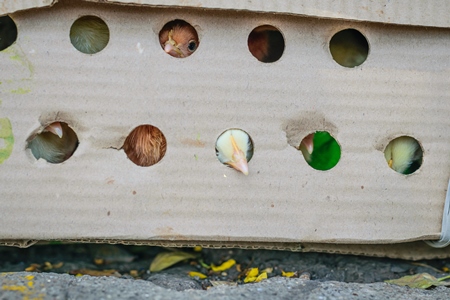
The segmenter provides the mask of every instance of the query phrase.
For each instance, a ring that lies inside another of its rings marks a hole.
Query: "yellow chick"
[[[28,147],[36,159],[43,159],[50,163],[56,164],[61,163],[71,157],[78,145],[78,139],[75,133],[66,123],[54,122],[46,127],[42,132],[31,137],[31,138],[28,142]]]
[[[401,136],[391,141],[387,146],[384,153],[385,158],[390,168],[398,172],[406,175],[414,172],[421,166],[422,160],[423,152],[418,142],[413,138],[406,136]]]
[[[331,54],[334,60],[340,65],[345,67],[352,68],[360,65],[367,59],[369,48],[366,38],[358,31],[354,29],[346,29],[335,34],[330,41],[329,45]]]
[[[78,50],[83,53],[88,54],[93,54],[98,52],[104,49],[108,43],[110,35],[108,27],[105,22],[101,19],[95,16],[84,16],[75,21],[72,26],[70,32],[70,39],[73,46]]]
[[[239,129],[231,129],[226,131],[220,135],[216,142],[216,154],[220,162],[229,166],[241,172],[246,175],[249,173],[248,164],[253,155],[253,145],[249,136],[247,133]]]

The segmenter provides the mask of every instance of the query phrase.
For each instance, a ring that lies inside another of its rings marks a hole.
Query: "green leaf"
[[[445,277],[437,278],[427,273],[420,273],[420,274],[405,276],[398,279],[384,281],[387,283],[414,288],[426,289],[432,286],[450,285],[450,282],[443,282],[443,280],[450,279],[450,275]]]
[[[187,259],[192,259],[196,258],[196,256],[192,254],[180,251],[176,251],[174,252],[167,252],[161,253],[156,256],[152,262],[150,266],[150,271],[153,272],[158,272],[167,268],[177,263]]]

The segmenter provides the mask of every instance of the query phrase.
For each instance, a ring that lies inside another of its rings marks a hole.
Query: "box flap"
[[[443,27],[450,28],[450,1],[400,0],[396,1],[378,0],[354,0],[350,1],[346,0],[331,1],[297,0],[266,1],[262,0],[250,1],[236,0],[232,1],[214,0],[89,0],[87,1],[106,3],[104,2],[138,5],[186,7],[208,9],[240,10],[269,13],[276,13],[324,18],[343,19],[350,20],[421,26]],[[58,0],[25,0],[21,1],[7,0],[0,7],[0,15],[26,9],[53,5]]]

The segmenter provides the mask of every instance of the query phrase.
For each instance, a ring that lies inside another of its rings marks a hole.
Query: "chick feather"
[[[246,175],[248,175],[248,163],[253,155],[253,145],[251,140],[248,134],[242,130],[238,129],[231,129],[226,131],[220,135],[216,142],[216,154],[220,162],[241,172]]]
[[[182,20],[175,20],[167,23],[161,30],[159,36],[160,43],[165,52],[169,54],[174,57],[181,58],[187,57],[195,52],[199,45],[199,40],[198,35],[194,27],[188,23]]]
[[[109,31],[108,27],[104,21],[97,17],[93,16],[84,16],[75,21],[72,26],[70,32],[70,39],[72,44],[75,48],[81,52],[88,54],[93,54],[99,52],[105,48],[109,41]]]
[[[406,136],[401,136],[391,141],[387,146],[384,153],[386,161],[391,168],[397,172],[405,175],[410,174],[414,172],[420,167],[422,160],[423,152],[418,142],[413,138]]]
[[[322,131],[317,132],[313,133],[304,138],[299,147],[305,159],[310,166],[317,170],[328,170],[332,168],[337,164],[340,159],[341,152],[339,144],[336,141],[328,132]]]
[[[75,133],[66,123],[60,122],[55,122],[45,127],[42,132],[31,137],[28,142],[28,147],[36,159],[43,159],[50,163],[56,164],[61,163],[71,157],[78,145],[78,139]]]
[[[159,129],[151,125],[140,125],[131,132],[126,139],[122,147],[130,160],[137,165],[147,167],[155,164],[160,161],[165,154],[167,146],[165,137]]]
[[[255,58],[262,62],[274,62],[278,60],[282,55],[284,51],[284,39],[280,31],[274,27],[269,25],[264,25],[256,28],[251,32],[248,38],[248,46],[249,50]]]

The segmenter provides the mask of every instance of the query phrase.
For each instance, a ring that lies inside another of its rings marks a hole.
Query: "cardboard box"
[[[218,247],[255,247],[348,253],[410,258],[450,257],[449,248],[433,249],[419,240],[439,240],[450,171],[450,37],[449,3],[361,1],[349,5],[344,1],[280,1],[272,3],[231,1],[116,1],[124,4],[75,1],[11,1],[3,2],[0,14],[9,14],[17,24],[18,38],[14,45],[0,52],[0,120],[4,151],[13,136],[13,150],[0,166],[0,238],[3,244],[25,246],[37,241],[59,240],[137,243],[179,246],[196,244]],[[66,122],[77,134],[80,144],[71,158],[59,165],[37,160],[26,147],[29,136],[54,120]],[[161,162],[149,167],[135,166],[120,149],[131,130],[142,123],[159,127],[167,141],[167,151]],[[249,175],[245,176],[219,163],[215,154],[215,141],[228,128],[241,128],[250,134],[255,146]],[[317,130],[329,131],[340,144],[342,151],[340,162],[328,172],[310,168],[297,148],[303,137]],[[105,49],[94,55],[82,54],[71,45],[69,34],[72,23],[83,15],[96,15],[106,22],[110,31],[110,40]],[[199,49],[185,60],[171,57],[160,48],[158,34],[164,24],[175,19],[185,20],[196,28],[200,39]],[[336,63],[330,53],[328,43],[335,32],[352,27],[365,35],[369,45],[369,55],[364,63],[354,68],[345,68]],[[419,170],[407,176],[396,173],[387,166],[383,152],[389,140],[402,135],[412,136],[419,141],[423,150],[423,163]],[[251,55],[247,46],[248,35],[256,26],[270,24],[282,32],[286,45],[282,57],[274,63],[261,63]]]

